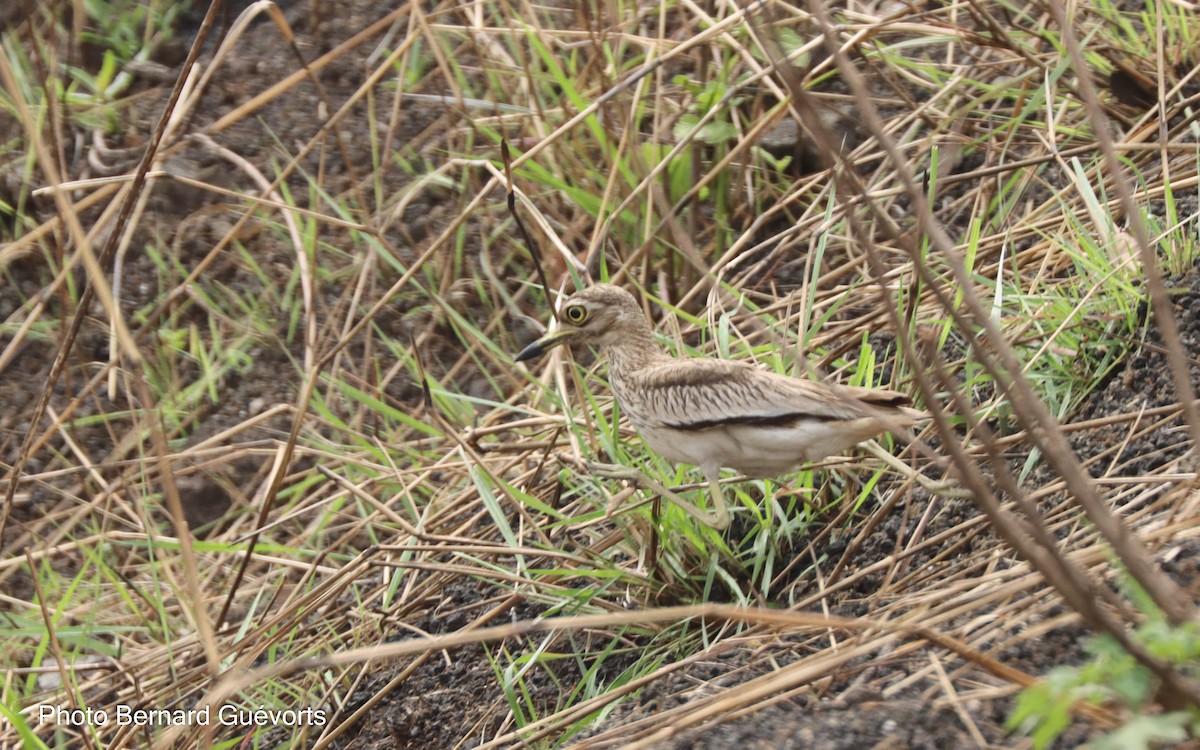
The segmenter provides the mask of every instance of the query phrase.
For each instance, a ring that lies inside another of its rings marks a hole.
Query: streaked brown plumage
[[[519,362],[538,356],[553,346],[573,341],[597,345],[609,363],[609,378],[618,404],[653,451],[672,461],[700,466],[713,492],[716,516],[710,523],[721,528],[728,525],[728,515],[717,481],[721,467],[728,467],[753,477],[775,477],[805,462],[818,460],[842,451],[880,433],[909,427],[922,413],[906,407],[910,400],[898,392],[819,383],[764,371],[741,361],[672,357],[663,351],[632,294],[618,287],[599,283],[579,292],[563,302],[557,327],[516,355]]]

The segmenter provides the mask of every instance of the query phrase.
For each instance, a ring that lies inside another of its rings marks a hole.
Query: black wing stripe
[[[664,423],[666,427],[683,431],[698,431],[715,427],[741,425],[753,425],[773,427],[781,427],[792,426],[801,421],[826,422],[841,421],[841,417],[828,414],[816,414],[809,412],[791,412],[774,415],[744,415],[713,419],[686,422]]]

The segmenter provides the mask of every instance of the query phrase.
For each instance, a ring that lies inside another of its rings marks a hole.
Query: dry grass
[[[1155,554],[1195,542],[1197,409],[1163,279],[1192,265],[1198,151],[1188,129],[1193,74],[1175,65],[1192,43],[1176,6],[1158,3],[1162,22],[1127,32],[1108,5],[1078,6],[1069,26],[1050,8],[982,4],[811,9],[791,4],[683,3],[635,9],[396,3],[316,56],[275,8],[252,6],[216,50],[188,59],[136,158],[107,176],[59,157],[78,133],[118,141],[103,120],[134,111],[126,99],[43,97],[44,77],[67,84],[74,41],[56,6],[7,31],[0,66],[5,108],[16,124],[0,152],[6,170],[28,184],[6,199],[20,215],[0,252],[0,275],[21,297],[1,329],[0,375],[19,379],[32,350],[46,360],[35,397],[0,405],[5,503],[0,518],[0,645],[7,663],[0,744],[189,745],[241,740],[323,747],[361,731],[423,666],[461,657],[495,679],[447,746],[565,745],[627,697],[704,659],[729,659],[732,679],[657,717],[595,727],[587,747],[647,747],[684,729],[744,715],[782,699],[827,697],[868,681],[884,699],[911,694],[954,710],[979,746],[989,746],[967,705],[1012,694],[1038,676],[1010,657],[1055,629],[1080,624],[1123,640],[1167,685],[1160,697],[1196,707],[1197,688],[1129,635],[1149,600],[1174,624],[1194,618],[1193,600],[1155,567]],[[604,276],[643,289],[666,340],[681,351],[756,359],[774,369],[918,393],[935,418],[899,455],[919,473],[969,489],[982,512],[971,514],[873,460],[836,461],[786,482],[733,484],[742,521],[724,538],[639,490],[588,476],[586,460],[620,460],[671,486],[696,478],[649,455],[616,415],[599,370],[550,362],[529,373],[510,361],[529,319],[550,314],[531,255],[506,208],[501,139],[513,146],[512,188],[553,287]],[[1102,424],[1059,425],[1140,340],[1146,304],[1154,311],[1179,397],[1173,406],[1108,415],[1132,440],[1184,415],[1176,446],[1153,471],[1126,470],[1119,445],[1081,463],[1066,437]],[[37,718],[36,706],[186,708],[223,705],[322,708],[324,725],[270,729],[65,727]],[[278,63],[215,117],[213,93],[266,38],[294,63]],[[1114,65],[1156,81],[1162,108],[1126,106],[1095,90]],[[173,226],[160,226],[151,193],[180,182],[206,198]],[[232,501],[199,538],[187,529],[188,504],[211,493]],[[179,160],[199,152],[233,179],[180,174]],[[82,364],[70,354],[99,329],[111,355]],[[807,133],[780,150],[762,145],[791,120]],[[1091,731],[1111,730],[1120,719],[1081,707]],[[237,152],[249,133],[268,146],[254,158]],[[272,131],[291,117],[304,139]],[[1146,599],[1113,593],[1132,579]],[[270,19],[241,35],[255,13]]]

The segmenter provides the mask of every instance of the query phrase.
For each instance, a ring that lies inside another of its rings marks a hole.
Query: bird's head
[[[558,319],[545,336],[533,342],[516,355],[515,361],[524,361],[538,357],[553,347],[566,343],[586,343],[603,347],[650,329],[645,317],[632,294],[619,287],[606,284],[596,284],[580,291],[565,300],[560,306]]]

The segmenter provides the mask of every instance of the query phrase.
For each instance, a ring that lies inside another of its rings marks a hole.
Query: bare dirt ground
[[[713,622],[707,646],[663,653],[661,669],[568,743],[578,747],[744,748],[1026,748],[1029,742],[1005,730],[1014,686],[949,652],[901,637],[845,646],[841,633],[781,633],[766,625],[735,632]],[[359,101],[334,131],[323,131],[327,114],[355,93],[376,61],[378,35],[352,46],[319,71],[320,88],[306,79],[228,126],[213,127],[272,83],[295,73],[298,64],[275,25],[260,15],[215,75],[186,128],[211,137],[174,148],[163,168],[204,182],[208,187],[163,181],[142,213],[125,259],[121,311],[135,322],[190,270],[205,263],[204,276],[240,299],[264,299],[268,308],[290,293],[295,255],[272,222],[254,220],[235,230],[230,195],[255,193],[260,186],[223,154],[230,151],[268,175],[314,137],[319,142],[284,185],[300,206],[323,206],[314,184],[330,195],[398,196],[413,188],[414,177],[378,155],[389,100]],[[935,497],[917,487],[892,496],[883,482],[852,524],[815,525],[783,553],[794,568],[759,605],[877,621],[928,609],[930,626],[952,632],[1012,668],[1032,677],[1081,660],[1085,628],[989,530],[971,499]],[[296,698],[334,708],[343,729],[330,746],[428,748],[546,746],[555,738],[517,740],[513,705],[497,677],[508,656],[540,643],[556,657],[524,676],[522,705],[546,717],[572,704],[568,691],[581,680],[615,685],[653,639],[629,632],[594,674],[582,658],[616,630],[581,630],[543,643],[515,637],[407,658],[377,660],[360,672],[339,674],[326,694],[309,685]],[[219,395],[180,418],[169,438],[172,451],[189,458],[175,466],[184,513],[197,540],[243,538],[258,509],[252,504],[294,422],[290,406],[303,388],[304,326],[281,307],[263,316],[276,327],[258,333],[251,364],[227,369],[212,386]],[[416,191],[381,232],[400,262],[361,276],[330,279],[318,289],[321,333],[337,335],[352,312],[383,303],[369,330],[350,339],[343,356],[364,366],[380,404],[430,422],[419,384],[380,343],[422,335],[425,368],[464,393],[488,399],[526,387],[513,372],[492,371],[481,361],[462,363],[453,320],[412,290],[384,295],[483,184],[480,176]],[[126,484],[139,448],[101,387],[85,387],[109,360],[109,328],[96,304],[88,313],[49,404],[55,414],[71,411],[70,445],[56,439],[30,457],[24,471],[32,476],[62,467],[61,454],[74,450],[95,473],[65,472],[23,486],[2,540],[6,552],[53,543],[46,517],[66,518],[102,486]],[[1182,470],[1190,444],[1178,412],[1158,416],[1176,402],[1158,330],[1148,315],[1141,340],[1131,342],[1131,353],[1067,421],[1071,445],[1096,478],[1141,477]],[[454,569],[471,552],[455,549],[400,604],[362,603],[353,582],[322,600],[303,626],[320,642],[326,608],[367,611],[375,620],[357,636],[329,635],[343,650],[544,617],[545,603],[473,568]],[[28,336],[0,379],[0,465],[16,464],[31,416],[60,347],[57,335]],[[352,0],[335,4],[280,3],[302,56],[311,63],[401,6]],[[469,130],[474,113],[448,103],[412,99],[390,120],[390,137],[427,160],[417,173],[429,174],[448,157],[447,134]],[[279,521],[298,538],[322,539],[330,556],[314,557],[283,576],[280,602],[308,585],[306,575],[329,575],[352,558],[330,540],[375,554],[396,540],[369,525],[348,523],[331,534],[301,519]],[[141,79],[123,130],[104,152],[112,175],[130,171],[153,128],[171,83]],[[0,320],[44,293],[51,318],[74,313],[62,292],[48,293],[53,275],[39,253],[9,262],[0,291]],[[390,439],[370,407],[358,405],[313,420],[311,447],[362,435],[364,450]],[[1167,282],[1195,382],[1200,382],[1200,268]],[[1200,541],[1193,536],[1149,541],[1154,559],[1195,598]],[[1027,483],[1062,538],[1087,534],[1070,516],[1071,502],[1049,471],[1034,469]],[[495,314],[452,274],[429,274],[421,281],[484,329]],[[605,611],[689,600],[669,579],[627,598],[606,590]],[[162,316],[172,331],[207,330],[217,305],[197,296]],[[437,529],[443,535],[502,543],[483,512]],[[316,447],[297,454],[284,485],[313,487],[324,458]],[[155,62],[177,71],[201,13],[197,9],[179,23],[179,44],[158,50]],[[362,579],[383,580],[391,566],[433,569],[434,558],[413,561],[398,547],[384,550],[388,564],[359,570]],[[485,285],[477,243],[442,266]],[[4,596],[31,601],[37,593],[29,573],[5,571]],[[512,352],[532,334],[518,320],[492,332],[496,346]],[[179,390],[202,383],[203,368],[183,360],[169,364]],[[324,226],[319,240],[332,260],[353,229]],[[1103,727],[1083,721],[1054,745],[1074,748]],[[32,221],[46,221],[57,209],[42,196],[27,204]],[[1135,517],[1155,498],[1130,493],[1125,511]],[[239,599],[225,625],[233,628],[254,606]],[[214,245],[233,234],[240,250],[211,255]],[[1022,467],[1029,448],[1014,442],[1009,462]],[[51,562],[68,572],[84,563],[65,554]],[[149,246],[170,252],[170,279]],[[533,275],[512,265],[498,269],[505,280]],[[147,516],[169,528],[170,513],[158,505]],[[247,3],[229,3],[221,32]],[[566,534],[563,546],[571,555],[587,546]],[[504,194],[493,190],[485,202],[499,213]],[[604,580],[568,581],[564,585],[601,589]],[[493,157],[493,144],[480,143],[476,158]],[[719,584],[709,592],[714,602],[730,598]],[[721,702],[760,690],[753,702]],[[544,320],[546,312],[526,303],[529,316]],[[532,569],[551,563],[530,553]],[[586,232],[564,219],[566,234]],[[502,569],[511,557],[490,558]]]

